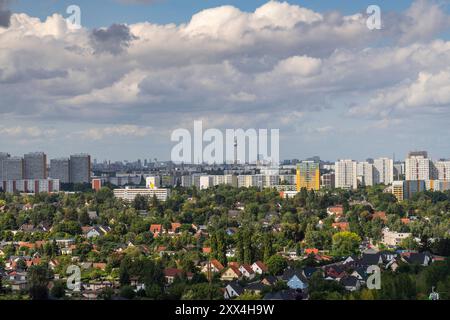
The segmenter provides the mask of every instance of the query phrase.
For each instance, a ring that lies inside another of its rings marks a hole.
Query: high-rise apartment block
[[[336,188],[349,189],[358,189],[357,172],[357,162],[352,160],[341,160],[335,163],[335,182]]]
[[[372,163],[366,162],[361,162],[357,163],[357,175],[361,185],[366,186],[373,186],[374,184],[374,166]]]
[[[379,159],[375,159],[373,164],[374,168],[374,184],[378,184],[391,185],[394,180],[394,164],[393,159],[385,158],[377,158]]]
[[[444,161],[443,160],[435,162],[435,167],[434,178],[438,180],[445,180],[450,181],[450,161]]]
[[[419,152],[410,152],[405,162],[405,180],[417,181],[418,180],[428,180],[432,179],[433,165],[432,161],[428,157],[427,152],[423,151]]]
[[[331,189],[335,188],[335,174],[333,173],[326,173],[328,174],[323,174],[321,177],[321,188],[324,188]]]
[[[53,179],[57,179],[62,183],[69,183],[70,181],[70,162],[69,158],[61,158],[59,159],[51,159],[50,164],[49,177]]]
[[[303,161],[297,165],[296,180],[297,191],[299,191],[303,188],[306,188],[308,190],[320,190],[320,163],[313,161]]]
[[[7,153],[0,152],[0,181],[3,181],[3,161],[9,158],[11,156]]]
[[[421,180],[416,180],[414,181],[394,181],[392,187],[392,192],[396,198],[400,201],[406,200],[409,199],[415,194],[426,190],[426,185],[425,181]]]
[[[70,155],[70,183],[89,183],[91,174],[91,159],[90,155],[84,154],[79,154],[75,155]]]
[[[3,181],[10,180],[19,180],[23,179],[24,176],[23,171],[23,159],[20,157],[10,157],[3,160],[2,163],[3,172],[2,177],[3,175]]]
[[[45,153],[41,152],[36,152],[34,153],[29,153],[24,155],[23,164],[23,171],[24,179],[47,179],[47,157]]]

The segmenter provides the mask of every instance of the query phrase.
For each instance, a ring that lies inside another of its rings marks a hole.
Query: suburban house
[[[303,273],[301,269],[297,269],[287,268],[284,272],[282,276],[282,280],[286,281],[289,288],[294,289],[298,289],[303,290],[307,288],[308,287],[307,280]]]
[[[267,267],[264,263],[260,261],[255,261],[251,266],[251,267],[254,272],[254,273],[259,274],[267,273],[268,272],[268,268]]]
[[[224,268],[224,266],[216,259],[214,259],[205,263],[201,270],[202,273],[207,274],[208,272],[213,273],[220,273]]]
[[[244,264],[239,267],[239,270],[245,278],[250,279],[250,280],[254,278],[255,277],[255,273],[252,268],[253,267],[247,264]]]
[[[184,276],[189,280],[191,280],[193,276],[193,274],[188,272],[189,273],[187,273],[180,269],[172,268],[167,268],[165,269],[164,270],[164,276],[167,284],[172,284],[177,276],[178,277],[180,278]]]
[[[383,244],[390,247],[395,247],[399,246],[402,241],[412,235],[411,233],[405,233],[390,231],[389,228],[384,228],[382,231],[382,244]]]
[[[91,228],[90,228],[88,232],[86,234],[86,238],[90,239],[91,238],[99,237],[103,236],[107,234],[111,231],[111,228],[106,226],[95,226]]]
[[[330,216],[343,216],[344,212],[343,206],[341,205],[335,205],[337,206],[329,207],[327,209],[327,214]]]
[[[156,237],[163,232],[163,229],[161,224],[152,224],[150,227],[150,231],[154,236],[155,237]]]
[[[243,292],[244,294],[244,289],[235,281],[233,281],[228,284],[227,285],[224,290],[224,298],[227,299],[231,299],[240,296]]]
[[[222,275],[221,278],[222,281],[231,281],[239,279],[241,279],[242,275],[241,271],[235,266],[229,266]]]
[[[355,291],[359,290],[361,286],[361,282],[360,281],[357,277],[353,276],[350,275],[340,279],[339,282],[344,286],[346,290],[351,291]]]

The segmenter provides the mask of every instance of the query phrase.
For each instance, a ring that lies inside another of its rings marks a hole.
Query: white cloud
[[[91,128],[77,134],[80,135],[86,139],[100,140],[107,139],[113,139],[116,137],[134,137],[141,138],[146,137],[153,133],[154,131],[152,127],[145,127],[133,125],[120,125],[112,127]]]
[[[438,40],[437,35],[448,29],[449,17],[441,6],[431,1],[417,0],[406,12],[395,14],[384,13],[383,31],[368,31],[365,14],[359,13],[345,16],[337,12],[320,13],[285,2],[271,1],[249,13],[230,5],[201,11],[184,24],[155,24],[147,22],[103,28],[95,31],[86,29],[74,30],[68,28],[64,18],[55,14],[43,21],[23,14],[12,14],[10,28],[0,28],[0,117],[11,119],[11,128],[25,120],[32,124],[48,121],[62,128],[69,122],[84,123],[88,138],[105,139],[109,136],[144,138],[140,134],[151,129],[160,132],[174,126],[185,126],[195,119],[204,119],[223,127],[283,127],[283,131],[296,131],[299,126],[315,117],[324,122],[317,125],[325,134],[332,119],[340,123],[366,118],[386,119],[394,113],[397,118],[404,109],[403,118],[422,113],[440,113],[440,119],[447,117],[450,103],[448,94],[449,90],[450,41]]]

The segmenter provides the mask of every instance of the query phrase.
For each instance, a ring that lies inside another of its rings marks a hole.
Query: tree
[[[135,197],[134,202],[134,208],[137,210],[147,210],[148,208],[148,198],[142,195],[139,195],[139,194]]]
[[[270,274],[274,275],[278,275],[282,273],[282,271],[286,268],[287,264],[286,260],[282,257],[278,255],[272,255],[267,261],[267,266]]]
[[[342,232],[339,232],[333,235],[332,240],[332,248],[334,255],[339,256],[346,256],[358,253],[359,244],[361,243],[361,238],[355,233],[344,231]]]
[[[48,299],[48,293],[49,273],[47,267],[43,265],[39,265],[35,266],[31,266],[28,270],[28,277],[29,293],[32,300],[44,300]]]
[[[53,284],[53,286],[50,292],[51,296],[58,299],[63,298],[65,295],[65,285],[63,281],[55,281]]]
[[[122,286],[120,290],[120,296],[126,299],[131,300],[136,296],[136,294],[132,287],[127,285],[126,286]]]

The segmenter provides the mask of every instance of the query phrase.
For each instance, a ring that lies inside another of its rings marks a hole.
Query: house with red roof
[[[263,274],[268,272],[268,268],[264,263],[260,261],[257,261],[253,263],[251,267],[255,274]]]
[[[251,265],[247,264],[242,264],[239,268],[240,273],[241,271],[242,276],[250,280],[254,278],[256,274],[255,273],[253,270]]]
[[[372,219],[374,219],[378,218],[382,220],[382,221],[386,223],[388,220],[385,212],[381,211],[378,211],[376,212],[372,215]]]
[[[224,281],[229,281],[238,280],[242,278],[242,274],[238,267],[234,266],[235,265],[230,265],[224,272],[221,277],[221,280]]]
[[[349,231],[350,227],[349,228],[349,223],[347,222],[336,222],[338,223],[333,223],[332,226],[334,229],[337,229],[341,231]]]
[[[161,224],[152,224],[150,227],[150,231],[154,236],[155,237],[156,237],[163,232],[163,229]]]
[[[335,205],[337,206],[328,207],[327,210],[327,214],[330,216],[343,216],[344,214],[344,209],[342,205]]]
[[[220,273],[225,267],[217,259],[213,259],[213,260],[206,262],[201,270],[202,273],[207,274],[209,273],[207,272],[214,273]]]
[[[180,277],[186,276],[187,279],[190,280],[192,279],[193,275],[192,273],[188,272],[187,273],[180,269],[174,268],[168,268],[164,269],[164,276],[167,284],[172,284],[177,277],[182,278]]]

